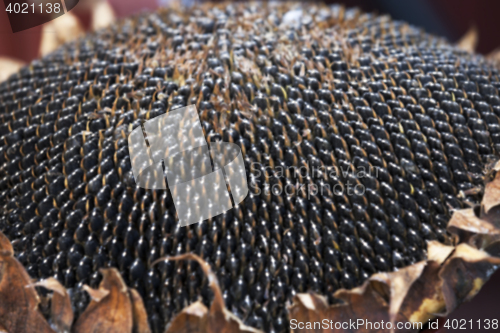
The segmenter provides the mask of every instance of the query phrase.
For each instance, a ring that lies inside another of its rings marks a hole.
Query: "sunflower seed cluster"
[[[87,296],[81,291],[84,283],[96,287],[100,280],[99,267],[117,267],[128,285],[138,290],[144,299],[153,331],[159,332],[187,305],[201,298],[208,305],[212,296],[206,278],[197,264],[169,260],[153,266],[156,259],[194,251],[210,264],[219,279],[227,308],[249,325],[271,332],[288,332],[286,305],[297,293],[313,291],[326,296],[332,303],[335,290],[360,286],[371,274],[393,270],[426,259],[426,240],[451,241],[444,228],[453,211],[481,198],[475,188],[482,184],[485,165],[496,158],[500,148],[500,104],[498,71],[480,56],[470,54],[405,23],[339,6],[274,4],[205,5],[192,8],[173,8],[121,21],[110,27],[69,44],[44,58],[35,61],[0,85],[0,229],[12,241],[16,256],[33,278],[55,277],[69,288],[78,313],[88,304]],[[239,144],[244,155],[250,192],[242,204],[222,215],[187,227],[179,227],[169,190],[144,190],[134,183],[126,135],[147,120],[186,105],[196,105],[208,142],[223,141]],[[348,183],[358,191],[346,191]]]

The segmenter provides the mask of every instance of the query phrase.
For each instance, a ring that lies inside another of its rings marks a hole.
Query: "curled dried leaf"
[[[169,325],[166,332],[168,333],[173,332],[179,332],[204,333],[208,332],[207,321],[208,314],[208,310],[204,304],[200,300],[194,303],[183,309],[181,313],[176,316]]]
[[[86,309],[77,320],[73,328],[73,332],[78,333],[113,333],[111,332],[121,333],[132,332],[133,324],[132,305],[129,297],[127,288],[119,272],[113,268],[100,270],[104,278],[98,287],[101,292],[97,293],[103,298],[92,299],[90,303]]]
[[[427,253],[428,253],[427,257],[429,261],[433,261],[439,264],[442,264],[453,252],[455,248],[454,246],[451,246],[443,244],[437,241],[429,241],[427,244]]]
[[[496,265],[500,265],[500,258],[493,257],[484,251],[476,249],[467,244],[459,244],[452,255],[443,267],[439,274],[443,282],[442,291],[446,306],[447,313],[451,312],[461,303],[469,300],[476,295],[484,284],[495,271]]]
[[[30,285],[31,281],[27,273],[23,267],[13,256],[12,246],[6,237],[0,231],[0,326],[10,333],[21,332],[33,332],[50,333],[54,332],[49,325],[38,309],[38,305],[40,302],[38,295],[34,287]]]
[[[480,206],[477,206],[473,209],[456,211],[452,217],[448,225],[448,231],[453,234],[457,235],[460,242],[466,242],[478,249],[483,249],[490,253],[495,253],[500,256],[500,251],[495,250],[496,246],[500,248],[500,213],[500,171],[499,173],[500,163],[497,162],[491,170],[496,171],[496,176],[491,182],[487,183],[484,196]]]
[[[454,246],[445,245],[436,241],[429,241],[427,244],[428,260],[419,278],[413,283],[406,296],[399,310],[400,314],[411,322],[416,324],[416,322],[425,323],[434,318],[439,314],[445,312],[445,304],[441,290],[442,281],[439,276],[439,272],[444,262],[448,259],[455,249]]]
[[[495,176],[494,180],[486,184],[484,197],[482,201],[482,205],[484,209],[484,213],[488,213],[490,209],[500,204],[500,172],[497,172]],[[495,167],[496,168],[500,167],[500,163],[497,163]]]
[[[420,262],[415,264],[391,273],[380,273],[373,276],[370,280],[379,282],[382,291],[383,289],[389,299],[389,314],[391,322],[393,324],[399,312],[400,308],[410,288],[413,284],[421,275],[426,265],[426,262]]]
[[[69,295],[66,289],[54,278],[45,279],[35,283],[31,283],[28,274],[22,266],[13,256],[13,249],[10,242],[4,234],[0,232],[0,333],[4,331],[11,333],[26,332],[54,333],[54,328],[58,333],[67,332],[95,332],[104,333],[119,332],[150,333],[147,315],[142,299],[136,290],[127,288],[118,271],[114,268],[101,270],[103,279],[97,291],[85,285],[85,289],[91,296],[91,301],[87,308],[73,325],[74,316]],[[41,287],[52,291],[50,314],[52,328],[39,311],[40,300],[35,287]]]
[[[478,238],[475,242],[481,242],[478,244],[473,244],[478,248],[480,248],[492,256],[496,257],[500,257],[500,235],[496,235],[492,236],[483,236],[482,238]]]
[[[400,315],[413,323],[425,323],[436,317],[436,314],[443,312],[445,307],[443,298],[441,292],[441,281],[438,275],[442,265],[435,261],[428,261],[419,278],[414,282],[406,295],[404,300],[399,310]]]
[[[149,333],[151,332],[148,321],[147,313],[142,299],[138,292],[134,289],[129,289],[130,298],[132,303],[133,319],[133,333]]]
[[[212,271],[209,265],[201,258],[194,254],[189,253],[177,256],[162,258],[157,260],[154,264],[167,260],[195,260],[201,267],[203,271],[208,278],[209,284],[214,296],[210,309],[207,309],[201,301],[196,302],[187,307],[171,321],[167,329],[167,333],[190,333],[194,332],[205,333],[257,333],[262,331],[244,325],[236,316],[226,309],[216,275]]]
[[[0,233],[0,254],[3,255],[8,256],[12,256],[14,252],[13,249],[12,245],[6,236],[1,232]]]
[[[74,316],[69,295],[65,288],[54,278],[47,278],[49,279],[41,280],[33,285],[43,287],[49,290],[53,291],[51,302],[51,307],[50,312],[52,324],[57,330],[59,332],[70,332],[71,326],[73,322]]]
[[[101,289],[93,289],[87,285],[84,285],[83,288],[89,295],[93,301],[98,302],[99,302],[111,292],[109,290]]]
[[[461,210],[458,210],[454,212],[450,221],[447,228],[449,232],[458,236],[461,242],[467,241],[471,236],[479,234],[496,234],[500,233],[500,230],[494,225],[488,221],[484,219],[480,219],[476,214],[473,209],[465,209]]]

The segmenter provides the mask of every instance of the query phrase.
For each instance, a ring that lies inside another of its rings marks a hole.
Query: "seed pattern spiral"
[[[167,261],[154,265],[156,259],[194,251],[210,264],[219,279],[227,308],[249,325],[270,332],[288,332],[286,305],[296,293],[313,291],[332,299],[336,289],[357,287],[374,273],[391,271],[425,259],[427,240],[451,241],[445,227],[453,211],[481,199],[478,193],[469,191],[482,184],[485,165],[495,160],[500,148],[500,83],[497,69],[481,56],[460,50],[443,39],[432,36],[409,24],[337,6],[282,4],[209,4],[191,8],[170,8],[120,21],[109,28],[83,37],[28,65],[0,85],[0,230],[12,241],[16,256],[33,278],[55,277],[69,289],[77,314],[89,303],[82,285],[98,286],[100,267],[117,267],[128,285],[138,290],[144,300],[153,332],[160,332],[182,308],[201,298],[208,305],[213,294],[201,269],[195,262]],[[196,105],[207,142],[222,141],[238,144],[244,156],[250,193],[242,204],[220,216],[186,227],[179,227],[169,190],[144,190],[134,183],[126,135],[147,120],[186,105]],[[364,190],[353,193],[332,190],[349,184]],[[272,191],[268,189],[288,189],[288,193]],[[298,167],[308,172],[294,173]]]

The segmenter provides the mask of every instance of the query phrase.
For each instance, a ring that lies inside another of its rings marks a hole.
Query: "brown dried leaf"
[[[470,262],[475,262],[480,267],[483,265],[490,266],[489,262],[490,258],[486,253],[474,249],[466,244],[462,244],[457,247],[448,246],[435,242],[428,242],[428,256],[429,260],[421,276],[412,286],[400,310],[401,315],[409,319],[410,322],[420,322],[424,323],[434,318],[439,315],[445,315],[453,311],[458,303],[454,301],[456,293],[461,294],[460,289],[467,290],[464,286],[453,282],[453,274],[463,261]],[[480,278],[481,274],[475,269],[470,269],[468,278],[470,282],[478,278],[485,282],[487,278]],[[459,299],[460,303],[467,299]],[[447,293],[442,292],[447,289]],[[443,287],[447,284],[448,288]]]
[[[473,246],[475,246],[482,249],[486,252],[492,256],[496,257],[500,257],[500,235],[494,235],[496,236],[489,237],[485,237],[481,240],[480,247],[475,245]]]
[[[482,205],[484,209],[484,213],[488,213],[490,209],[500,204],[500,172],[497,172],[494,180],[486,184],[484,196],[482,201]],[[496,168],[500,167],[500,163],[497,163],[495,167]]]
[[[110,292],[98,301],[92,299],[85,311],[80,316],[77,320],[73,328],[73,332],[78,333],[89,333],[93,332],[98,333],[123,333],[132,332],[133,325],[132,320],[132,305],[129,297],[127,288],[118,271],[114,268],[102,269],[101,272],[103,279],[98,289]]]
[[[290,322],[292,325],[296,322],[320,322],[326,318],[331,321],[336,322],[348,311],[344,306],[339,306],[336,311],[329,306],[325,297],[315,294],[299,294],[294,297],[293,303],[289,309]],[[333,331],[328,329],[316,330],[314,331],[307,328],[299,330],[294,330],[292,326],[291,332],[331,332]]]
[[[172,320],[166,331],[168,333],[192,333],[196,332],[203,333],[242,333],[246,332],[253,333],[257,333],[261,331],[244,325],[236,316],[226,309],[224,303],[221,291],[216,277],[207,263],[197,255],[189,253],[173,257],[161,258],[154,263],[166,260],[193,260],[197,261],[208,278],[209,284],[214,296],[210,309],[208,309],[199,301],[192,304],[186,308]]]
[[[465,51],[470,52],[474,52],[477,46],[479,37],[479,33],[477,28],[475,27],[477,26],[472,26],[466,33],[457,43],[457,47]]]
[[[142,299],[136,290],[127,288],[118,271],[114,268],[101,270],[103,279],[97,291],[85,285],[85,289],[91,296],[91,303],[72,327],[74,316],[68,292],[56,279],[51,278],[30,284],[28,275],[20,263],[13,256],[13,249],[9,240],[0,231],[0,333],[4,331],[11,333],[26,332],[54,333],[49,324],[41,314],[38,309],[40,302],[38,295],[34,287],[42,287],[52,291],[50,313],[52,326],[59,333],[65,332],[82,333],[93,332],[106,333],[117,332],[150,333],[147,315]]]
[[[147,313],[142,299],[138,292],[134,289],[129,289],[130,298],[132,303],[133,319],[133,333],[149,333],[151,332],[148,321]]]
[[[500,258],[493,257],[481,250],[476,249],[467,244],[459,244],[452,255],[443,267],[439,274],[443,282],[442,290],[446,305],[447,313],[451,312],[461,303],[469,300],[476,295],[484,284],[495,271],[494,266],[500,264]]]
[[[373,289],[373,285],[368,281],[362,286],[347,292],[343,295],[345,304],[335,305],[329,306],[325,298],[315,294],[299,294],[294,298],[292,306],[289,309],[289,315],[291,324],[298,322],[322,322],[326,317],[334,326],[336,322],[347,323],[361,319],[372,322],[389,321],[388,308],[386,301],[378,292]],[[304,326],[304,329],[292,329],[291,332],[350,332],[353,330],[347,329],[336,329],[330,325],[328,328],[318,328]],[[372,329],[367,331],[364,327],[354,331],[359,332],[381,332],[383,331]]]
[[[200,300],[194,303],[183,309],[181,313],[176,316],[169,325],[166,332],[168,333],[172,332],[177,332],[204,333],[208,332],[208,323],[207,325],[208,310],[204,304]]]
[[[49,325],[38,309],[39,299],[35,289],[30,285],[31,281],[28,275],[21,264],[13,257],[13,250],[11,245],[7,238],[0,231],[0,327],[11,333],[22,332],[29,332],[52,333],[54,332]]]
[[[381,273],[373,275],[370,280],[379,282],[381,290],[383,290],[387,292],[389,300],[389,315],[391,321],[393,324],[399,312],[401,306],[412,285],[421,275],[427,263],[423,261],[407,267],[406,267],[394,272],[388,273]]]
[[[429,261],[433,261],[439,264],[441,264],[451,255],[455,248],[454,246],[445,245],[437,241],[431,241],[427,242],[427,258]]]
[[[6,236],[1,232],[0,233],[0,255],[11,256],[13,255],[14,251],[12,245]]]
[[[479,290],[494,272],[500,263],[500,258],[492,255],[500,255],[500,200],[498,200],[500,193],[499,187],[500,183],[499,171],[500,163],[497,163],[492,169],[497,172],[495,179],[486,185],[486,190],[481,205],[477,210],[471,209],[455,211],[448,225],[448,231],[459,236],[460,242],[451,256],[445,263],[439,273],[442,283],[442,293],[446,306],[446,313],[450,313],[461,303],[469,300],[476,295]]]
[[[294,299],[293,305],[289,309],[290,319],[299,322],[321,322],[326,318],[334,322],[356,322],[359,318],[369,322],[379,322],[383,321],[420,323],[423,325],[440,314],[446,314],[455,309],[457,305],[473,297],[494,271],[493,265],[500,264],[500,258],[494,258],[484,251],[475,249],[467,244],[461,244],[456,247],[444,245],[437,242],[429,242],[428,247],[429,259],[404,268],[394,272],[375,274],[360,287],[349,290],[341,289],[333,295],[344,303],[329,306],[324,297],[312,294],[298,294]],[[376,332],[378,331],[362,325],[358,330],[342,329],[340,332]],[[338,332],[340,331],[328,329],[297,329],[292,332]]]
[[[451,219],[448,224],[447,228],[450,233],[455,234],[459,236],[460,241],[467,241],[472,235],[479,234],[496,234],[500,233],[498,227],[492,224],[487,220],[478,218],[475,213],[473,209],[462,209],[454,212]]]
[[[399,310],[400,315],[404,318],[413,323],[425,323],[429,320],[435,318],[437,314],[443,312],[445,306],[441,291],[441,281],[438,274],[442,266],[438,262],[432,261],[428,261],[420,277],[413,283],[406,296]]]
[[[500,174],[500,163],[497,162],[492,168],[492,171],[496,171],[496,175],[493,181],[486,184],[485,191],[481,205],[472,209],[456,211],[452,217],[448,225],[448,231],[456,235],[461,242],[465,242],[479,249],[490,249],[492,253],[497,253],[500,255],[499,251],[494,250],[495,244],[500,241]]]
[[[89,295],[93,301],[98,302],[99,302],[111,292],[109,290],[101,289],[93,289],[87,285],[84,285],[83,288]]]
[[[40,286],[52,291],[53,291],[51,302],[51,319],[52,323],[59,332],[70,332],[71,326],[73,322],[74,316],[69,295],[65,288],[54,278],[47,278],[49,279],[42,280],[34,284],[36,286]]]

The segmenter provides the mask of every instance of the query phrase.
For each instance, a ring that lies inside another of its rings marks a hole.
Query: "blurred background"
[[[500,47],[500,0],[346,0],[341,2],[349,7],[356,6],[365,11],[391,15],[394,19],[403,20],[420,27],[431,33],[446,37],[451,41],[457,41],[472,27],[477,28],[478,36],[477,53],[488,54]],[[67,14],[42,26],[38,26],[15,34],[11,30],[5,9],[4,3],[0,0],[0,82],[4,71],[1,65],[3,59],[4,68],[12,69],[24,63],[28,63],[45,52],[41,47],[42,39],[52,39],[53,44],[62,43],[66,39],[74,38],[74,34],[80,34],[90,30],[98,28],[110,22],[116,17],[123,17],[146,10],[150,11],[161,6],[168,6],[169,0],[80,0],[79,4],[71,11],[73,21],[64,23],[66,27],[71,26],[62,37],[57,30],[56,21],[69,20]],[[479,319],[500,319],[500,269],[472,301],[463,305],[448,318],[453,319],[471,319],[475,322]],[[440,328],[439,333],[455,331]],[[192,3],[196,0],[185,0],[184,3]],[[329,3],[335,3],[339,1],[325,1]],[[444,324],[445,320],[440,320],[440,325]]]
[[[486,55],[500,46],[500,20],[498,16],[500,9],[500,1],[496,0],[363,0],[345,0],[341,2],[348,6],[356,6],[365,11],[390,14],[393,18],[406,21],[423,28],[429,32],[446,37],[452,41],[458,40],[470,27],[475,26],[479,33],[479,40],[477,51]],[[11,31],[3,2],[0,2],[0,57],[8,57],[18,59],[27,62],[39,56],[39,47],[42,31],[42,25],[13,35]],[[127,16],[143,10],[151,10],[162,5],[168,5],[169,0],[105,0],[111,7],[117,17]],[[71,11],[80,21],[85,29],[90,29],[92,20],[92,12],[99,0],[80,0],[79,4]],[[197,0],[184,0],[184,2],[192,3]],[[333,3],[340,2],[327,0],[326,3]]]

